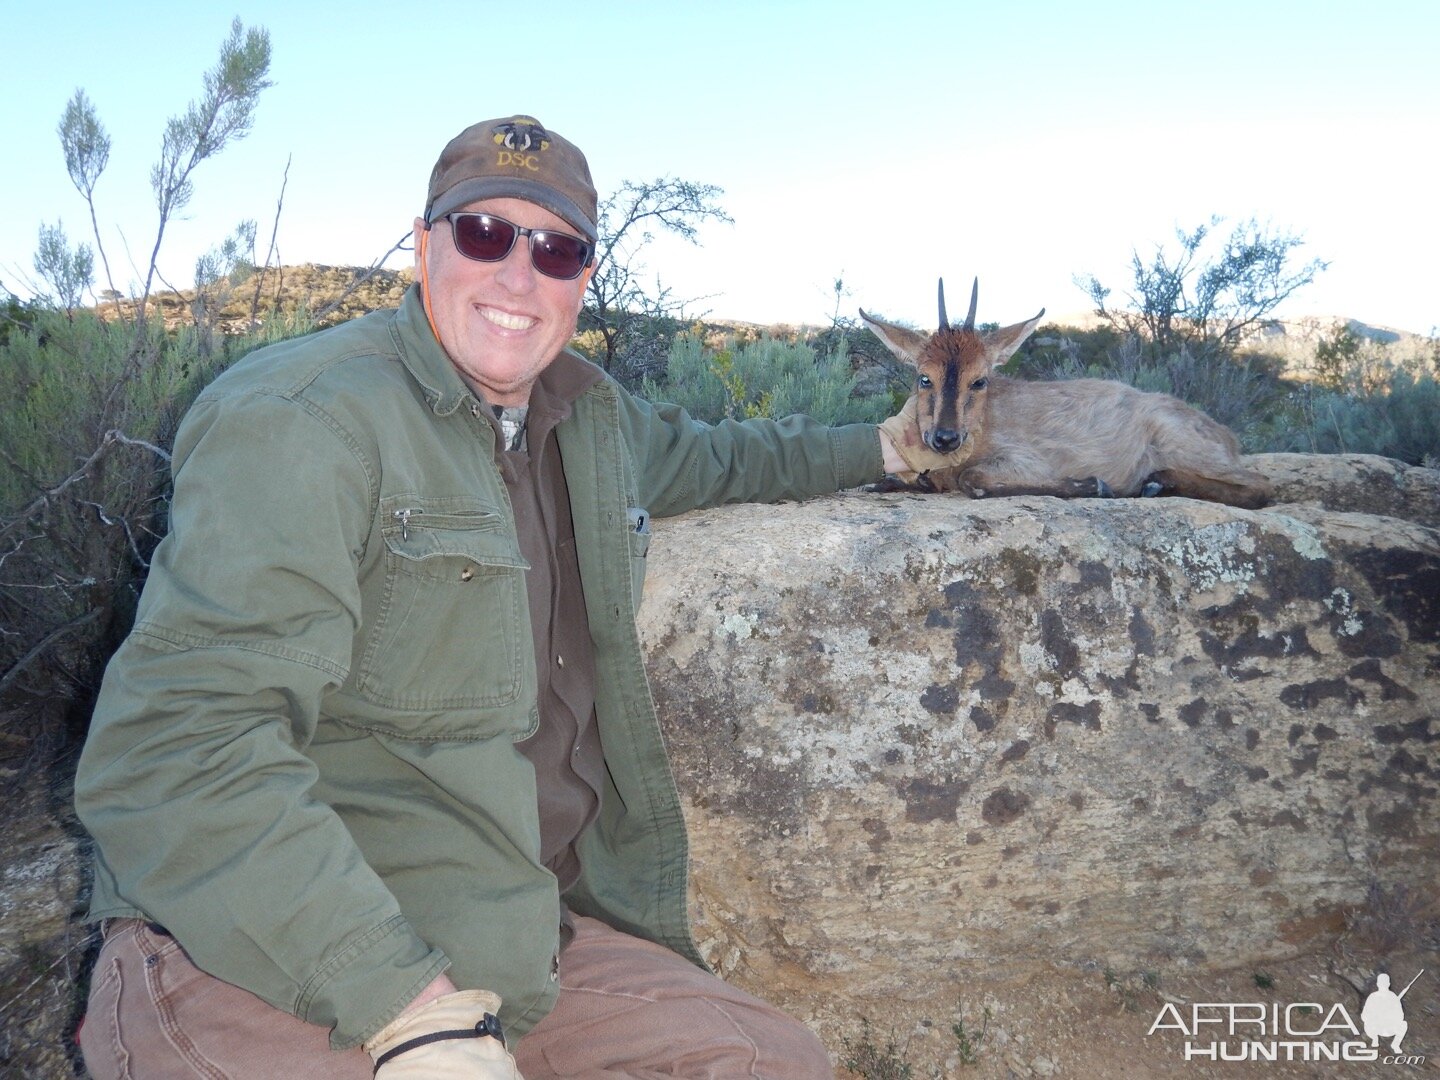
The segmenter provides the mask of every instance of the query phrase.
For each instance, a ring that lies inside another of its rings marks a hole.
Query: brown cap
[[[545,128],[533,117],[519,115],[474,124],[457,136],[445,147],[431,174],[424,217],[430,223],[472,202],[489,198],[511,197],[530,201],[555,213],[593,242],[597,239],[597,196],[584,155],[571,142]]]

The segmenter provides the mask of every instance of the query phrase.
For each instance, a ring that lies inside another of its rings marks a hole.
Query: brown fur
[[[892,352],[917,368],[916,411],[921,439],[930,450],[945,454],[936,467],[917,475],[896,478],[887,487],[934,491],[961,491],[973,497],[1036,494],[1070,497],[1105,495],[1177,495],[1256,509],[1269,503],[1274,491],[1266,477],[1242,465],[1239,444],[1232,432],[1202,412],[1169,395],[1143,392],[1117,381],[1089,379],[1034,383],[991,374],[1009,358],[1037,326],[1044,309],[1032,319],[985,334],[968,327],[944,327],[928,337],[860,312],[863,319]]]

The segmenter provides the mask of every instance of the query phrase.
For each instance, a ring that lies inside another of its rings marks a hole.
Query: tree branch
[[[171,455],[163,449],[144,440],[134,439],[114,428],[105,433],[100,444],[72,474],[53,487],[40,493],[11,522],[0,528],[0,535],[34,515],[39,509],[77,483],[86,478],[92,466],[117,442],[150,450],[168,464],[172,459]]]
[[[93,621],[99,617],[103,609],[96,607],[73,619],[52,631],[43,638],[12,666],[0,679],[0,697],[4,694],[24,670],[41,655],[56,641]]]
[[[363,284],[370,281],[394,252],[404,249],[404,244],[411,236],[411,232],[405,232],[390,249],[377,259],[363,272],[356,277],[342,292],[338,297],[315,314],[313,318],[320,320],[338,310],[345,300]]]
[[[271,260],[276,254],[278,230],[286,190],[288,186],[288,175],[293,155],[288,156],[282,176],[282,182],[272,226],[272,232],[264,263],[256,275],[256,283],[251,308],[251,329],[258,325],[258,316],[264,271],[270,267]]]

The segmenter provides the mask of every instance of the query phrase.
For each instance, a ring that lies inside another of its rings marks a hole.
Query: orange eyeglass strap
[[[417,260],[423,304],[428,323],[437,342],[440,338],[431,307],[431,294],[429,286],[428,269],[428,238],[430,234],[431,224],[427,222],[425,227],[420,234],[417,249]]]

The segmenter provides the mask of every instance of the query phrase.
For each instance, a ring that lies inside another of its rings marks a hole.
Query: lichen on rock
[[[1306,460],[1286,454],[1274,466],[1280,500],[1260,512],[1186,500],[961,499],[948,496],[848,493],[800,504],[715,509],[657,523],[640,631],[691,826],[696,907],[704,943],[730,973],[824,1024],[862,1003],[895,994],[920,1003],[954,1000],[964,979],[1034,965],[1231,965],[1289,958],[1337,929],[1375,880],[1421,888],[1440,877],[1440,756],[1440,530],[1434,473],[1376,459]],[[1375,477],[1382,477],[1392,514],[1376,513]],[[740,611],[753,634],[731,632]]]

